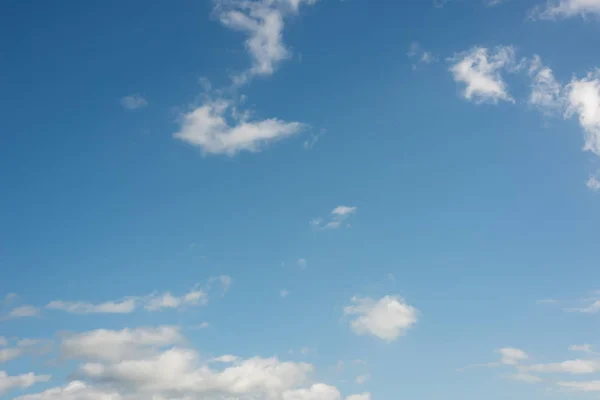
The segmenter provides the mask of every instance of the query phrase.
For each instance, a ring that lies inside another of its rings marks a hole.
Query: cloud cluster
[[[533,18],[546,19],[569,18],[568,17],[591,15],[600,15],[600,0],[546,0],[546,4],[537,7],[533,10],[532,15]]]
[[[60,351],[64,357],[78,361],[79,365],[71,375],[75,379],[67,384],[16,398],[20,400],[92,400],[117,399],[121,400],[164,399],[190,399],[195,398],[240,400],[244,399],[287,400],[341,400],[342,396],[337,388],[321,383],[311,383],[309,378],[314,369],[313,364],[283,361],[275,357],[265,358],[261,357],[241,358],[232,354],[204,360],[196,350],[183,346],[185,341],[177,327],[164,326],[153,328],[124,329],[119,331],[107,330],[98,330],[69,335],[63,338]],[[23,375],[22,384],[30,386],[49,377],[32,375]],[[0,389],[4,384],[0,372]]]

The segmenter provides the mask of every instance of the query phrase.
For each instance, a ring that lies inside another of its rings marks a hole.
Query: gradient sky
[[[594,399],[600,397],[600,270],[598,266],[600,222],[600,0],[296,0],[58,1],[6,0],[0,13],[0,398],[26,400],[396,400],[483,400]]]

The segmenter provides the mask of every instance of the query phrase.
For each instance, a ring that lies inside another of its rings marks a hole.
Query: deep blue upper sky
[[[429,0],[301,0],[296,10],[292,0],[146,1],[7,1],[0,10],[0,299],[0,385],[0,398],[12,398],[82,381],[87,388],[24,399],[106,400],[105,393],[119,393],[119,399],[188,399],[222,395],[290,400],[477,399],[593,398],[599,390],[600,362],[592,346],[599,345],[598,240],[600,217],[600,53],[600,2],[593,0],[508,0],[493,6],[482,0],[453,0],[437,6]],[[191,377],[210,364],[216,388],[152,388],[128,381],[121,362],[145,362],[182,348],[199,358],[193,366],[160,365]],[[169,325],[181,338],[148,343],[134,336],[114,359],[69,351],[65,341],[100,330],[111,338],[84,344],[106,355],[119,346],[108,330],[127,334]],[[222,377],[230,373],[259,381],[253,389],[239,388]],[[271,381],[255,371],[272,355],[277,357]],[[281,379],[277,368],[301,368],[307,362],[313,369],[307,382],[296,369]],[[553,79],[541,82],[533,63],[537,54]],[[238,355],[233,366],[210,363],[210,356]],[[94,362],[106,369],[104,376],[82,372],[81,365]],[[532,101],[531,92],[545,94],[544,101]],[[25,337],[41,341],[37,344],[17,343]],[[18,376],[37,373],[30,384]]]

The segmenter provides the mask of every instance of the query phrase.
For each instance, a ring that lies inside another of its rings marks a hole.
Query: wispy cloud
[[[39,315],[40,311],[38,308],[30,305],[24,305],[12,309],[9,313],[7,317],[11,318],[37,317]]]
[[[541,19],[552,20],[560,18],[566,18],[578,16],[585,16],[589,14],[593,14],[600,15],[600,0],[546,0],[546,3],[535,7],[531,13],[531,17],[534,19]]]
[[[124,97],[120,99],[120,103],[125,109],[130,110],[134,110],[142,108],[148,105],[147,99],[138,94],[129,95]]]
[[[64,311],[73,314],[97,314],[101,313],[112,314],[125,314],[133,312],[136,308],[137,304],[137,298],[130,298],[122,301],[110,301],[97,304],[93,304],[88,302],[78,301],[68,301],[56,300],[49,303],[45,306],[47,309]]]
[[[357,212],[357,207],[340,205],[332,210],[327,220],[325,220],[322,218],[314,218],[308,223],[315,228],[322,229],[337,229],[343,226],[349,217],[353,215]]]

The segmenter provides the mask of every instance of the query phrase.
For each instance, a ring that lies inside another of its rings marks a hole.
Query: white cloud
[[[546,115],[553,115],[558,113],[562,113],[565,103],[565,98],[562,91],[562,86],[555,78],[552,70],[548,67],[544,66],[540,57],[535,55],[529,69],[529,73],[532,79],[531,88],[531,92],[528,100],[529,104],[537,108]]]
[[[570,352],[571,351],[589,353],[593,353],[592,346],[589,344],[584,344],[582,345],[573,345],[569,347]]]
[[[450,60],[454,62],[450,69],[454,77],[455,81],[466,85],[462,95],[467,99],[479,103],[485,102],[496,103],[500,100],[514,102],[514,100],[508,92],[507,86],[502,77],[500,72],[503,70],[511,70],[515,68],[515,50],[510,46],[502,46],[491,52],[486,48],[480,47],[476,47],[466,52],[457,54]]]
[[[122,106],[126,109],[131,110],[142,108],[148,105],[148,104],[145,98],[138,94],[133,94],[135,95],[124,96],[126,97],[121,98],[120,102]]]
[[[178,328],[169,326],[163,326],[156,328],[147,328],[125,329],[119,331],[100,329],[83,333],[70,335],[64,338],[61,345],[62,354],[69,358],[82,358],[96,360],[115,361],[140,357],[152,354],[158,348],[178,343],[183,340]]]
[[[424,50],[418,42],[413,42],[410,47],[407,56],[412,59],[415,59],[416,61],[413,65],[413,69],[417,69],[417,64],[430,64],[436,62],[437,58],[432,52]]]
[[[41,343],[41,340],[37,339],[24,338],[17,341],[17,346],[20,347],[30,347],[35,346]]]
[[[577,359],[579,360],[571,360],[559,363],[541,364],[537,364],[524,367],[526,370],[541,373],[558,373],[581,374],[592,374],[600,371],[600,364],[596,361]]]
[[[341,400],[341,394],[337,388],[324,384],[314,384],[309,388],[297,389],[293,390],[289,390],[283,393],[283,400]]]
[[[586,392],[600,392],[600,380],[595,381],[591,381],[569,382],[558,382],[559,386],[576,390]]]
[[[404,335],[407,330],[416,324],[419,314],[417,309],[407,304],[403,299],[393,296],[386,296],[376,301],[370,298],[355,297],[351,299],[353,304],[344,308],[344,315],[358,315],[355,319],[351,321],[351,327],[356,334],[362,335],[369,334],[389,342],[396,340],[398,337]]]
[[[588,313],[595,313],[600,312],[600,300],[595,300],[597,301],[592,302],[589,306],[581,308],[569,309],[567,311],[577,312]]]
[[[527,383],[533,384],[538,383],[542,381],[542,379],[536,376],[524,371],[520,371],[515,374],[509,376],[511,379]]]
[[[3,348],[5,349],[0,349],[0,363],[4,363],[8,361],[12,360],[22,355],[22,350],[17,348]]]
[[[600,191],[600,181],[594,176],[590,176],[590,177],[586,183],[586,186],[593,191]]]
[[[289,295],[289,291],[284,289],[280,290],[280,296],[283,298],[287,297]]]
[[[35,317],[39,315],[39,309],[33,306],[29,305],[24,305],[15,308],[11,310],[9,314],[9,318],[34,317]]]
[[[536,7],[531,15],[535,18],[547,19],[566,18],[580,15],[584,16],[587,14],[595,14],[600,15],[600,0],[547,0],[546,5],[542,6]]]
[[[370,376],[367,374],[363,375],[361,375],[356,377],[355,379],[355,383],[361,385],[365,383],[369,380]]]
[[[203,291],[196,288],[185,294],[183,296],[177,297],[168,292],[158,295],[152,295],[145,306],[148,311],[159,311],[165,309],[169,309],[178,308],[186,306],[202,305],[206,305],[208,301],[208,295]]]
[[[250,121],[247,114],[238,114],[230,101],[223,100],[208,102],[181,116],[179,132],[174,133],[174,137],[201,149],[204,154],[224,154],[232,157],[242,151],[257,152],[269,144],[294,135],[306,128],[304,124],[297,122],[287,122],[274,118],[255,121]],[[226,120],[228,109],[231,116],[231,124]]]
[[[371,400],[371,394],[367,392],[364,393],[351,395],[346,398],[346,400]]]
[[[581,79],[573,78],[566,88],[567,98],[567,106],[566,117],[577,115],[581,126],[583,127],[585,134],[585,141],[584,150],[600,155],[600,70],[596,70],[585,77]]]
[[[73,381],[62,387],[56,387],[48,389],[40,393],[30,394],[17,397],[13,400],[124,400],[123,397],[116,392],[112,391],[106,391],[89,386],[81,381]]]
[[[228,28],[245,33],[248,37],[245,43],[246,48],[252,59],[252,67],[234,78],[235,83],[243,83],[253,76],[260,75],[264,76],[273,74],[278,64],[292,55],[283,42],[283,34],[286,18],[291,15],[297,14],[301,5],[313,5],[317,0],[262,0],[251,2],[243,0],[217,0],[215,10],[219,16],[220,21]]]
[[[8,344],[8,342],[6,338],[1,336],[0,337],[0,346],[7,346]]]
[[[232,355],[221,355],[223,356],[216,357],[210,360],[210,362],[225,363],[233,363],[239,360],[239,357]]]
[[[307,266],[307,260],[303,258],[299,258],[296,262],[297,265],[301,268],[306,268]]]
[[[39,382],[45,382],[52,378],[48,375],[37,375],[33,373],[29,373],[15,376],[10,376],[4,371],[0,371],[0,396],[5,394],[10,391],[16,389],[26,389],[30,387]]]
[[[333,209],[330,214],[328,221],[325,221],[321,218],[315,218],[310,221],[310,225],[316,228],[323,229],[337,229],[343,226],[343,224],[349,217],[357,212],[357,207],[355,207],[340,205]]]
[[[51,302],[46,305],[46,308],[54,310],[59,310],[74,314],[94,314],[98,313],[119,314],[124,314],[133,312],[136,308],[136,298],[130,298],[125,300],[117,302],[111,301],[98,304],[94,304],[80,301],[75,302],[56,300]]]
[[[525,360],[529,358],[527,354],[523,351],[517,348],[506,347],[497,351],[501,356],[501,360],[502,364],[509,365],[516,365]]]

